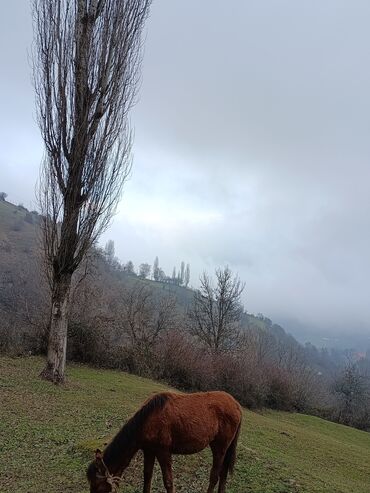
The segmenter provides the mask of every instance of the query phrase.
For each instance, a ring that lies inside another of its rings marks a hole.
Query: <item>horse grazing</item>
[[[219,481],[218,493],[225,493],[226,482],[228,473],[233,471],[236,458],[236,449],[241,423],[241,407],[233,397],[224,392],[215,391],[203,393],[183,394],[167,392],[157,394],[149,399],[144,404],[121,429],[102,453],[99,449],[95,453],[95,459],[88,468],[87,473],[91,493],[108,493],[117,491],[123,473],[136,453],[142,449],[144,457],[144,493],[150,493],[154,463],[156,458],[161,466],[164,485],[167,493],[174,493],[172,469],[172,454],[195,454],[210,445],[213,456],[213,461],[207,493],[212,493]]]

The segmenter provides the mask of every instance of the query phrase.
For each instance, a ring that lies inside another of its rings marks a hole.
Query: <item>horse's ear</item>
[[[96,449],[95,454],[95,460],[101,460],[103,456],[101,451],[100,449]]]

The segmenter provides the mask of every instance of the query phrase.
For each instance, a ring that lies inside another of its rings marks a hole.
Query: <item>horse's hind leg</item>
[[[212,468],[210,474],[209,486],[207,492],[208,493],[213,493],[214,489],[216,486],[219,480],[222,467],[224,461],[225,451],[216,447],[211,445],[213,456],[213,463]]]
[[[225,463],[222,465],[219,482],[218,493],[225,493],[226,491],[226,485],[228,473],[228,468],[226,464]]]
[[[161,468],[162,472],[163,480],[165,488],[167,493],[175,493],[173,481],[172,466],[172,458],[170,453],[166,452],[162,452],[157,454],[157,458]]]

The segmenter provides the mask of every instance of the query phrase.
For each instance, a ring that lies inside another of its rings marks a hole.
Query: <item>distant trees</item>
[[[167,276],[164,271],[159,265],[159,261],[158,256],[156,256],[153,265],[152,273],[153,275],[153,280],[157,282],[164,282],[177,285],[182,286],[188,287],[190,279],[190,264],[185,265],[184,261],[181,262],[178,272],[175,265],[173,268],[172,274],[171,276]]]
[[[182,261],[178,270],[174,267],[171,276],[166,275],[165,271],[160,267],[158,255],[156,256],[152,266],[148,263],[144,262],[139,265],[137,272],[135,270],[133,262],[130,260],[124,265],[120,264],[119,260],[115,256],[115,249],[113,240],[109,240],[106,244],[102,252],[109,265],[117,268],[127,274],[137,276],[142,279],[147,279],[151,278],[155,281],[180,286],[188,287],[190,279],[190,265]]]
[[[143,360],[136,363],[142,365],[148,363],[147,358],[153,346],[164,331],[175,328],[177,319],[176,298],[170,295],[162,297],[158,300],[154,295],[153,290],[147,285],[138,282],[124,293],[122,315],[121,321],[123,330],[127,336],[132,348]]]
[[[0,192],[0,201],[5,201],[7,197],[7,194],[4,192]]]
[[[46,150],[41,176],[39,197],[43,218],[44,247],[52,289],[52,304],[47,361],[42,377],[56,383],[64,381],[68,318],[72,277],[88,251],[109,222],[131,167],[130,157],[131,137],[127,116],[136,94],[141,50],[141,32],[149,10],[150,0],[110,0],[100,1],[78,0],[33,0],[34,41],[34,77],[39,123]]]
[[[370,427],[370,383],[361,373],[357,364],[349,360],[339,375],[335,380],[333,387],[333,392],[337,399],[337,404],[336,408],[338,413],[337,419],[344,424],[352,426],[357,426],[365,429]]]
[[[184,283],[185,287],[188,287],[190,280],[190,264],[187,264],[186,267],[184,277]]]
[[[183,260],[181,263],[179,275],[179,279],[180,285],[182,285],[184,284],[185,276],[185,264]]]
[[[107,261],[110,265],[113,265],[115,261],[115,248],[114,241],[112,240],[108,240],[105,246],[104,251],[104,255]]]
[[[153,278],[155,281],[159,281],[160,280],[159,277],[160,271],[159,264],[159,260],[157,255],[154,261],[153,268]]]
[[[217,353],[232,348],[236,340],[239,333],[239,324],[243,310],[241,302],[241,295],[244,289],[245,284],[241,282],[237,275],[233,275],[230,269],[226,268],[216,270],[216,282],[215,286],[209,276],[204,272],[200,279],[200,288],[195,292],[193,303],[188,312],[189,326],[191,333],[197,337],[211,351]]]
[[[128,274],[135,274],[134,265],[132,261],[130,260],[124,265],[123,270],[124,272]]]
[[[151,265],[147,263],[141,263],[139,267],[139,277],[143,279],[149,278],[151,270]]]

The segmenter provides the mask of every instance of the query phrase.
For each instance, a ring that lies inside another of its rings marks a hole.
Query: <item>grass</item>
[[[5,201],[0,201],[0,265],[3,271],[12,272],[17,264],[22,261],[26,263],[30,256],[35,257],[38,250],[38,231],[36,226],[38,219],[36,215],[28,213],[28,217],[34,222],[31,224],[26,220],[28,211]]]
[[[56,387],[40,380],[38,374],[43,364],[42,359],[36,357],[15,359],[0,357],[0,447],[2,454],[0,481],[0,491],[16,493],[86,493],[85,470],[95,448],[102,445],[151,393],[166,389],[163,385],[120,372],[93,369],[72,364],[68,370],[68,383],[63,387]],[[236,470],[227,490],[231,493],[298,493],[370,493],[370,434],[308,416],[271,411],[260,414],[245,411]],[[205,491],[210,464],[210,454],[207,450],[200,454],[186,457],[176,457],[174,465],[177,493],[195,493]],[[141,493],[142,459],[139,454],[127,471],[123,492],[128,493]],[[163,492],[159,471],[157,466],[152,491]]]

